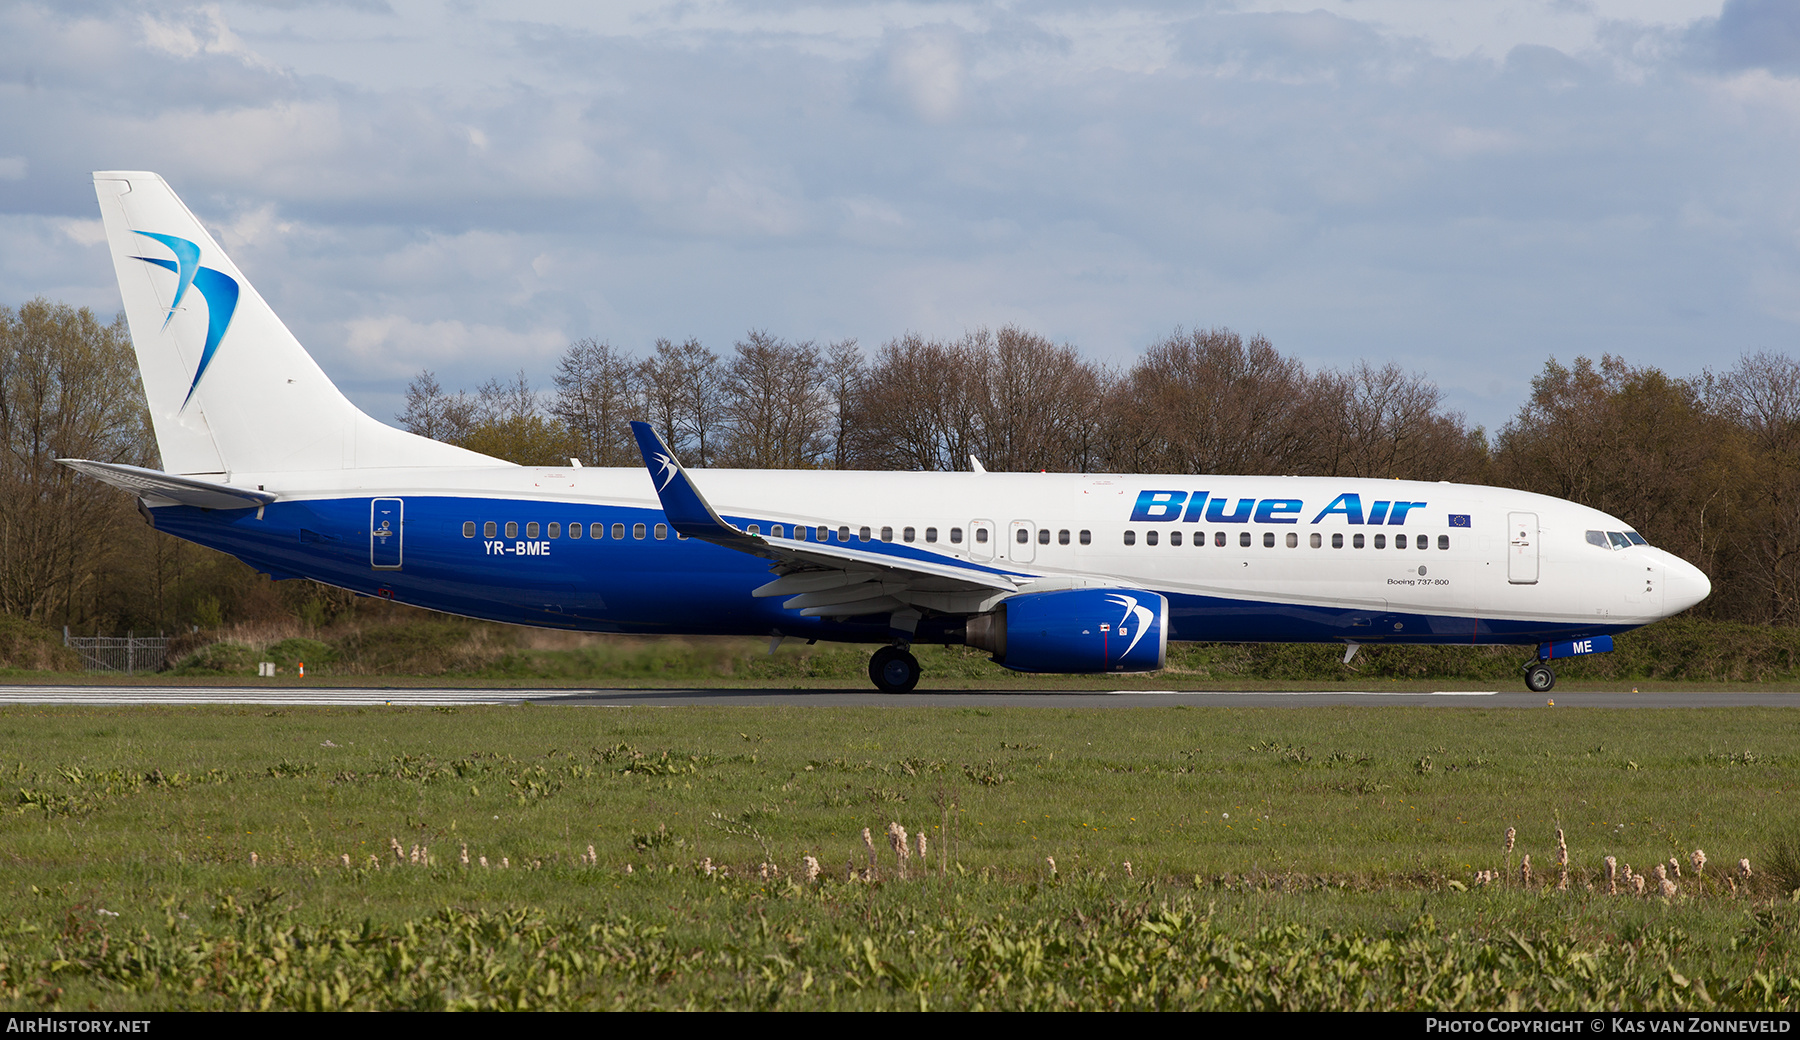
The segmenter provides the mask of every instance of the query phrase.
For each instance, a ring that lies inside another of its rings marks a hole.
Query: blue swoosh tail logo
[[[209,316],[206,338],[197,368],[180,410],[185,409],[214,356],[235,312],[240,293],[240,283],[223,272],[199,265],[200,248],[195,242],[175,236],[135,231],[139,234],[163,244],[175,254],[175,260],[140,256],[134,258],[169,270],[177,274],[177,287],[164,324],[165,329],[190,287],[198,290],[207,303]]]

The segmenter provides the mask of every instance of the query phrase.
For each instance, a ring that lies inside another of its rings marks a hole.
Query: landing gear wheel
[[[1540,663],[1526,666],[1524,673],[1527,688],[1535,693],[1544,693],[1549,691],[1553,688],[1556,679],[1555,674],[1551,667],[1546,664]]]
[[[921,675],[921,668],[915,657],[906,649],[895,646],[887,646],[877,651],[872,655],[869,665],[869,675],[875,686],[884,693],[906,693],[914,689]]]

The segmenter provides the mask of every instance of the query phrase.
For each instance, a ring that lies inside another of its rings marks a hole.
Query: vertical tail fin
[[[142,172],[96,172],[95,187],[165,471],[208,476],[389,467],[505,465],[497,460],[389,427],[367,416],[345,398],[203,227],[157,174]]]

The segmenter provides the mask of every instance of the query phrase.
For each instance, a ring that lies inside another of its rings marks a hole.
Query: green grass
[[[1793,1007],[1800,990],[1793,941],[1800,914],[1772,870],[1797,850],[1788,823],[1800,771],[1800,735],[1784,710],[1112,709],[526,708],[489,709],[0,708],[6,814],[0,817],[0,1003],[13,1008],[464,1007]],[[1610,854],[1639,870],[1705,848],[1711,882],[1684,877],[1674,901],[1604,895],[1600,860]],[[927,859],[903,878],[881,832],[891,820],[928,837]],[[1515,870],[1525,852],[1538,870],[1534,885],[1473,886],[1477,869]],[[1561,825],[1571,848],[1571,886],[1557,891],[1553,832]],[[1741,855],[1758,865],[1758,878],[1734,894],[1721,879]],[[864,826],[882,847],[876,878],[851,877],[867,868]],[[800,878],[807,855],[824,867],[817,883]],[[1500,847],[1508,825],[1521,836],[1510,858]]]

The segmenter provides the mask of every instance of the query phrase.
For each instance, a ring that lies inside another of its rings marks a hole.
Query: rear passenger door
[[[403,500],[396,498],[379,498],[372,500],[370,526],[370,562],[373,569],[399,570],[402,564],[403,512]]]

